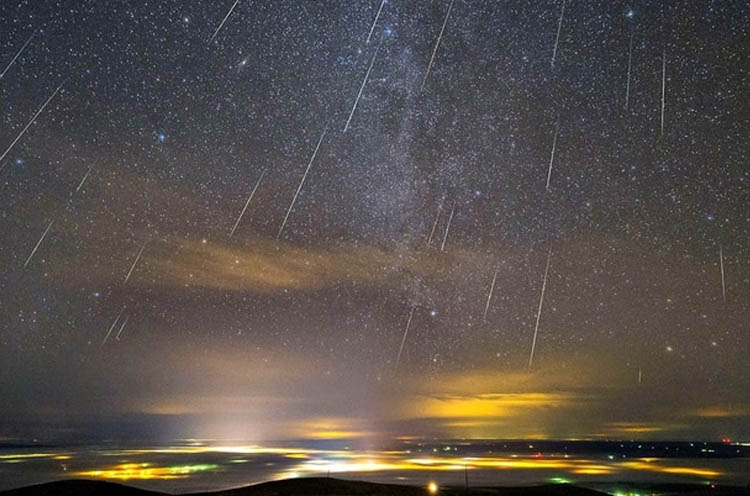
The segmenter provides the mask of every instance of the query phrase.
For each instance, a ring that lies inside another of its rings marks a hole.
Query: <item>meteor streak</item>
[[[720,261],[721,280],[722,286],[722,293],[724,302],[726,303],[726,292],[725,277],[724,264],[723,249],[721,245],[720,245],[719,249]]]
[[[550,184],[553,165],[554,158],[555,154],[556,146],[559,130],[559,124],[556,128],[552,147],[550,161],[548,171],[546,186],[546,189],[549,193],[550,189]]]
[[[662,75],[662,80],[661,103],[661,135],[663,138],[664,132],[664,122],[665,100],[666,74],[666,49],[665,47],[663,52]]]
[[[147,243],[147,241],[145,241],[141,247],[138,253],[136,258],[133,263],[124,280],[123,284],[127,283],[137,264],[144,250]]]
[[[437,224],[440,218],[445,197],[442,197],[439,205],[435,220],[434,220],[427,244],[428,249],[431,245],[432,240],[436,229]]]
[[[116,318],[111,325],[101,345],[102,346],[105,344],[109,337],[112,331],[122,315],[126,307],[124,304],[123,306]]]
[[[628,66],[627,73],[626,93],[625,98],[625,109],[628,110],[629,105],[630,85],[631,77],[632,57],[633,39],[635,34],[634,32],[631,36],[629,44]]]
[[[486,322],[487,320],[487,315],[490,305],[493,294],[497,276],[498,272],[498,270],[496,267],[493,277],[486,304],[483,317],[483,321]]]
[[[208,42],[210,44],[214,39],[228,19],[239,2],[241,0],[236,0],[224,18],[211,37]]]
[[[382,10],[386,1],[387,0],[382,0],[379,8],[376,14],[376,16],[373,22],[367,38],[366,42],[368,45],[372,35],[379,18]]]
[[[373,67],[379,51],[380,47],[382,44],[382,36],[377,48],[363,80],[360,87],[359,91],[352,108],[343,131],[345,133],[348,129],[350,123],[357,107],[362,94],[366,84],[369,78],[370,73]]]
[[[557,33],[553,51],[551,62],[551,68],[554,68],[555,59],[558,48],[559,41],[564,14],[565,6],[565,0],[563,0],[562,5],[561,11],[559,19]]]
[[[85,175],[83,177],[75,191],[76,192],[78,192],[84,184],[86,180],[91,172],[93,168],[93,165],[89,167],[89,168]]]
[[[118,341],[120,340],[120,336],[123,331],[123,330],[128,322],[129,318],[129,315],[126,315],[126,316],[116,335],[115,339]]]
[[[0,74],[0,79],[2,79],[6,73],[12,66],[28,45],[32,40],[36,34],[36,30],[32,34],[22,46],[6,67]]]
[[[424,86],[429,75],[434,61],[435,56],[440,44],[447,23],[454,1],[455,0],[451,0],[443,23],[437,39],[433,49],[426,73],[422,82],[420,89],[420,91],[424,89]]]
[[[64,84],[61,84],[52,94],[35,114],[13,141],[11,143],[5,151],[0,157],[1,162],[21,138],[54,97],[55,97]]]
[[[396,368],[399,366],[400,359],[409,330],[413,315],[416,305],[412,305],[408,318],[404,333],[402,339],[397,357],[396,364]]]
[[[544,297],[547,281],[548,274],[552,253],[552,247],[550,244],[544,275],[537,314],[535,327],[531,349],[529,358],[528,371],[531,372],[538,332]]]
[[[24,269],[28,265],[37,250],[45,238],[47,234],[52,226],[54,220],[49,222],[49,224],[45,230],[37,243],[26,260],[24,264]]]
[[[240,222],[242,218],[262,180],[265,174],[265,171],[263,171],[260,176],[255,185],[244,206],[233,227],[230,233],[230,238],[232,237]]]
[[[443,252],[445,247],[446,242],[449,232],[454,214],[456,202],[454,199],[453,203],[449,217],[445,232],[443,238],[441,246],[441,252]]]
[[[327,126],[318,141],[314,151],[311,157],[304,174],[298,186],[288,209],[285,216],[276,238],[277,242],[280,239],[291,212],[296,202],[296,201],[315,158],[317,154],[323,139],[327,131]]]

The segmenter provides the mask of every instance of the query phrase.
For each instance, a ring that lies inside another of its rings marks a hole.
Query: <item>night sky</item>
[[[697,439],[750,438],[750,169],[748,165],[750,4],[741,0],[643,1],[560,0],[382,0],[43,1],[0,3],[0,150],[5,152],[0,169],[0,439],[166,438],[171,436],[256,439],[353,437],[368,441],[392,436]],[[231,237],[233,228],[258,180],[262,179]],[[528,367],[537,319],[539,323],[533,365]]]

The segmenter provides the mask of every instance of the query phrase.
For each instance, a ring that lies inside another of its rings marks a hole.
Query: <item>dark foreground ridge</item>
[[[188,493],[192,496],[427,496],[431,494],[423,487],[342,480],[330,478],[302,478],[269,482],[221,491],[201,493]],[[120,484],[100,481],[74,479],[47,483],[0,492],[1,496],[161,496],[167,493],[144,490]],[[448,486],[439,488],[438,496],[598,496],[609,494],[590,489],[559,484],[528,487],[475,487],[468,490],[463,487]],[[705,495],[724,496],[745,496],[749,494],[747,489],[736,487],[710,487],[698,485],[650,485],[647,494],[666,496],[687,494],[697,496]]]
[[[107,482],[90,480],[74,479],[68,480],[57,481],[0,492],[0,495],[7,496],[101,496],[109,495],[116,496],[153,496],[165,494],[159,492],[149,491],[131,487],[125,485]]]

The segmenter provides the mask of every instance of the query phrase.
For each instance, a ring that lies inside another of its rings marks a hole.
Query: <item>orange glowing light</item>
[[[215,470],[219,466],[211,464],[191,465],[162,467],[152,466],[148,463],[125,463],[104,469],[83,471],[77,472],[73,475],[101,479],[128,480],[170,480],[188,477],[192,474],[197,472]]]
[[[662,466],[656,463],[653,463],[654,459],[642,459],[638,461],[624,462],[623,466],[632,469],[666,474],[695,476],[698,477],[715,478],[720,476],[723,474],[718,471],[709,469],[679,466]]]

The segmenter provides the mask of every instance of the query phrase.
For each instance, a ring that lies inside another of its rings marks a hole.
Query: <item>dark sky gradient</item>
[[[750,246],[749,87],[750,4],[742,1],[566,1],[554,67],[551,62],[562,4],[558,1],[454,1],[429,77],[422,83],[450,1],[387,0],[369,43],[365,41],[381,1],[241,0],[213,41],[208,42],[234,1],[207,2],[1,2],[0,66],[4,68],[33,33],[34,37],[0,81],[0,152],[5,150],[60,83],[62,88],[0,164],[0,439],[88,437],[360,437],[366,440],[394,436],[689,438],[750,438]],[[533,368],[527,369],[548,247],[552,254]],[[323,130],[325,134],[280,240],[275,237]],[[264,178],[233,237],[229,233],[261,173]],[[347,132],[344,127],[376,49],[378,53]],[[396,356],[411,308],[414,314],[398,368]],[[495,269],[498,277],[486,320],[483,315]],[[666,67],[663,136],[661,118],[663,61]],[[25,268],[24,263],[51,221],[53,225]],[[557,129],[550,190],[544,189]],[[625,102],[631,39],[632,59],[628,109]],[[143,255],[125,284],[124,280],[144,243]],[[452,205],[455,214],[441,251]],[[436,238],[426,243],[437,214]]]

